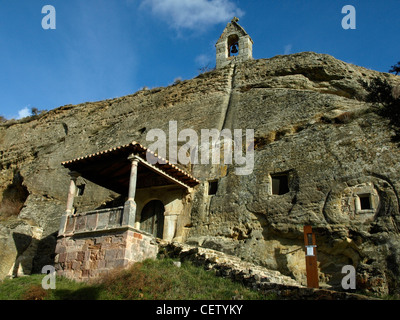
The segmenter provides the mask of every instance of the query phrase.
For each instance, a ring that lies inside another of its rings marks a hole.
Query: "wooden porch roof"
[[[195,186],[201,182],[194,177],[167,160],[157,156],[156,154],[142,145],[134,141],[134,142],[71,160],[62,162],[62,165],[70,170],[80,173],[82,177],[92,182],[121,194],[127,194],[129,187],[129,180],[131,167],[131,163],[128,159],[129,155],[134,154],[140,158],[138,169],[137,189],[154,186],[177,185],[187,189]],[[146,156],[149,153],[160,161],[153,165],[146,161]]]

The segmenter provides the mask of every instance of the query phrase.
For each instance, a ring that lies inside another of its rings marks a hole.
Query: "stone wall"
[[[174,238],[181,239],[185,236],[186,230],[184,226],[190,223],[190,194],[186,193],[182,188],[178,188],[174,186],[166,186],[162,187],[153,187],[137,189],[135,199],[137,207],[136,208],[136,219],[135,228],[141,229],[140,224],[142,211],[146,204],[153,200],[158,200],[162,202],[165,210],[164,215],[164,224],[163,239],[170,241],[174,239]]]
[[[206,248],[192,246],[180,243],[160,241],[160,256],[165,256],[183,261],[187,260],[210,271],[214,271],[216,275],[231,279],[240,283],[254,290],[258,290],[266,294],[272,294],[276,299],[289,300],[374,300],[376,299],[351,292],[340,292],[322,288],[318,289],[308,288],[300,284],[295,280],[278,272],[261,267],[242,260],[236,256],[228,255],[218,251]]]
[[[57,255],[55,260],[56,264],[57,275],[80,281],[91,279],[107,273],[115,269],[128,267],[132,263],[141,261],[150,258],[156,258],[158,251],[158,246],[154,238],[150,235],[138,230],[130,228],[120,228],[105,231],[76,235],[68,237],[60,237],[57,242],[56,251]]]

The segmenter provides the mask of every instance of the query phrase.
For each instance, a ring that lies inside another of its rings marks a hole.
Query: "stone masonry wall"
[[[270,270],[254,264],[244,261],[238,257],[230,255],[211,249],[193,246],[176,242],[160,241],[160,257],[163,256],[184,261],[188,260],[196,265],[204,267],[204,269],[213,272],[218,276],[228,278],[241,283],[245,286],[262,292],[266,294],[273,294],[277,299],[288,300],[375,300],[378,299],[350,292],[340,292],[322,288],[318,289],[310,288],[303,286],[293,279],[280,273],[279,271]]]
[[[155,258],[158,252],[158,246],[154,238],[150,235],[138,230],[129,228],[111,230],[100,232],[77,235],[66,237],[60,237],[57,242],[56,251],[56,265],[57,275],[64,276],[71,279],[79,281],[83,281],[95,278],[110,271],[115,269],[128,267],[130,264],[144,260],[148,258]]]

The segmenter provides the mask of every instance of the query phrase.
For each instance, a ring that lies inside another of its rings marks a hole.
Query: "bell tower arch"
[[[247,33],[238,23],[239,19],[235,16],[230,23],[228,23],[225,29],[216,44],[216,69],[222,68],[232,63],[240,62],[253,59],[252,54],[253,41]]]

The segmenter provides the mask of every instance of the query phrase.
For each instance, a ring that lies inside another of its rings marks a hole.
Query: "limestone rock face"
[[[340,288],[342,266],[350,264],[357,268],[357,288],[382,293],[394,293],[399,281],[400,268],[399,199],[400,179],[399,146],[390,141],[393,133],[387,121],[378,116],[364,100],[365,92],[358,81],[381,77],[394,84],[400,84],[400,77],[373,71],[339,61],[328,55],[308,52],[248,61],[216,70],[165,88],[145,90],[118,99],[64,106],[39,116],[17,122],[8,122],[0,126],[0,204],[8,197],[6,192],[18,174],[28,195],[19,214],[10,217],[0,213],[0,276],[5,277],[13,268],[17,256],[32,255],[32,240],[47,241],[38,246],[31,263],[34,270],[52,259],[51,245],[65,207],[69,183],[68,171],[60,165],[63,161],[135,141],[147,146],[146,133],[155,127],[168,133],[169,121],[178,121],[178,131],[189,128],[199,133],[201,129],[254,129],[255,164],[251,175],[235,175],[234,165],[189,165],[185,168],[204,183],[196,187],[191,199],[192,209],[178,221],[180,238],[185,235],[188,242],[235,255],[243,259],[280,272],[305,285],[305,264],[303,240],[303,225],[311,225],[316,234],[320,280],[322,284]],[[117,194],[85,181],[80,181],[86,183],[85,196],[77,201],[82,210],[92,210],[118,198]],[[17,233],[26,235],[26,243],[18,253],[12,237]],[[209,180],[219,180],[216,195],[207,195]],[[284,191],[276,191],[275,183],[287,184]]]

